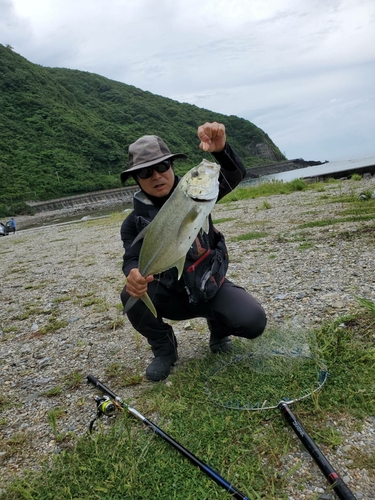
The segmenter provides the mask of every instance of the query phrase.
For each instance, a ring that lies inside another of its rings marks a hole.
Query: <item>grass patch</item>
[[[126,366],[117,362],[113,362],[107,366],[105,372],[107,377],[118,384],[122,387],[132,386],[140,384],[143,380],[143,373],[139,368]]]
[[[237,220],[237,218],[233,217],[229,217],[227,218],[221,218],[213,220],[213,224],[219,224],[223,223]]]
[[[279,410],[257,411],[238,411],[225,409],[209,402],[205,393],[202,373],[207,363],[207,358],[194,360],[174,372],[166,383],[146,385],[132,405],[200,459],[252,499],[287,500],[286,487],[298,464],[284,472],[283,457],[299,448],[291,430],[287,429]],[[137,420],[124,412],[118,414],[112,425],[104,427],[99,423],[93,436],[82,439],[72,451],[64,451],[55,457],[52,464],[41,473],[31,472],[22,479],[17,479],[1,497],[5,500],[31,499],[35,500],[98,499],[176,499],[180,500],[223,499],[229,500],[230,496],[162,439],[142,426]],[[343,440],[340,422],[347,426],[353,418],[360,419],[375,414],[374,382],[375,378],[375,351],[374,347],[375,303],[367,299],[358,298],[358,312],[323,325],[315,334],[320,353],[328,367],[329,375],[323,391],[292,406],[294,411],[317,444],[335,450]],[[373,469],[374,453],[370,450],[368,454],[350,452],[352,461],[350,467]],[[108,365],[105,382],[109,385],[120,382],[126,367],[116,363]],[[58,412],[48,415],[49,422],[58,440],[66,439],[57,430]],[[82,374],[74,372],[68,378],[72,387],[79,387],[83,380]],[[22,446],[22,437],[16,440],[8,446]],[[353,430],[357,430],[358,419],[353,421]],[[317,487],[325,487],[324,476]],[[304,491],[304,483],[302,479],[298,487]]]
[[[46,397],[50,398],[58,396],[62,393],[62,388],[58,386],[56,386],[52,388],[43,393]]]
[[[54,332],[60,329],[65,328],[68,324],[69,323],[65,320],[60,320],[54,317],[52,317],[46,325],[39,329],[37,333],[42,335],[46,335]]]
[[[72,389],[77,389],[81,386],[84,381],[84,377],[82,373],[78,371],[72,371],[71,373],[66,375],[64,379],[64,383],[65,383],[67,388]]]
[[[52,304],[57,304],[61,303],[66,302],[72,299],[72,297],[70,295],[66,294],[66,295],[54,298],[52,302],[54,303]]]
[[[262,238],[266,237],[269,235],[265,232],[250,232],[239,236],[230,238],[230,241],[234,241],[232,242],[239,241],[245,241]]]
[[[12,317],[13,320],[23,321],[29,318],[29,317],[36,316],[44,314],[44,313],[43,309],[39,307],[34,305],[26,304],[23,312]],[[51,312],[46,313],[51,315]]]
[[[350,217],[338,217],[334,219],[328,219],[324,220],[312,221],[299,225],[298,228],[304,229],[306,228],[321,227],[333,225],[343,223],[358,222],[370,220],[374,220],[374,215],[370,214],[366,214],[362,215],[357,215]]]
[[[34,285],[34,284],[25,285],[24,289],[27,290],[33,290],[44,288],[47,286],[47,283],[45,282]]]
[[[308,241],[301,243],[299,246],[299,250],[303,251],[306,250],[313,248],[314,248],[315,244],[313,242],[309,242]]]
[[[310,184],[301,179],[296,179],[292,181],[284,183],[283,181],[275,180],[265,182],[261,182],[253,186],[239,187],[224,197],[218,204],[249,199],[253,199],[261,197],[283,194],[287,194],[298,191],[317,189],[320,185],[320,183]],[[270,208],[270,206],[263,206],[263,208]]]

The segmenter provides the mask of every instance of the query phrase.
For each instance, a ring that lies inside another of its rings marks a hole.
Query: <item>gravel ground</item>
[[[37,229],[21,229],[42,218],[49,220],[56,214],[45,214],[40,216],[17,218],[19,232],[0,239],[1,267],[5,274],[1,284],[0,337],[0,403],[3,409],[0,419],[0,474],[6,484],[14,474],[21,474],[26,469],[38,469],[42,459],[60,451],[62,445],[55,438],[49,415],[55,412],[58,433],[72,433],[70,442],[86,433],[88,424],[94,413],[93,389],[80,382],[79,374],[86,375],[92,373],[104,381],[112,363],[120,363],[141,374],[153,357],[147,343],[134,332],[121,313],[119,294],[125,281],[121,272],[122,248],[119,233],[121,218],[104,218],[41,227]],[[303,192],[217,205],[212,213],[218,227],[226,234],[231,260],[229,277],[252,293],[266,308],[270,326],[298,315],[309,326],[349,313],[355,306],[357,296],[375,300],[374,221],[345,223],[303,230],[297,226],[304,222],[338,217],[344,207],[342,203],[332,203],[332,196],[375,190],[375,178],[361,181],[346,180],[324,186],[324,192]],[[351,468],[351,450],[372,454],[375,446],[375,416],[370,416],[363,422],[341,420],[333,423],[346,439],[334,452],[322,447],[323,452],[348,484],[358,499],[375,499],[375,470]],[[284,471],[290,469],[300,462],[299,468],[291,475],[288,490],[289,499],[334,499],[333,495],[325,491],[326,485],[321,473],[297,441],[296,451],[285,458]],[[208,337],[203,321],[198,319],[187,324],[177,323],[175,329],[178,336],[180,360],[175,370],[181,369],[193,358],[206,355]],[[126,400],[131,400],[148,383],[144,380],[141,385],[125,389],[113,387]],[[266,237],[234,243],[230,238],[251,231],[265,232]],[[307,487],[302,493],[297,486],[301,479]],[[367,225],[373,228],[367,233],[357,231]]]

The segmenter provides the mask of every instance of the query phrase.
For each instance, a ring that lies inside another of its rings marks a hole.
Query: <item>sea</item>
[[[262,181],[274,179],[280,180],[284,182],[288,182],[297,179],[301,179],[311,177],[316,177],[333,173],[342,172],[345,177],[345,171],[348,171],[357,168],[375,165],[375,156],[370,156],[365,158],[346,160],[340,160],[332,161],[319,165],[283,172],[261,177]]]

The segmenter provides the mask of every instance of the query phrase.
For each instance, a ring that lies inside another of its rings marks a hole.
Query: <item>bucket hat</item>
[[[121,172],[120,176],[122,183],[125,183],[126,181],[133,172],[159,163],[165,160],[174,158],[178,159],[187,158],[187,155],[180,153],[172,154],[168,147],[162,139],[155,135],[145,135],[140,138],[129,146],[128,153],[128,167],[125,171]]]

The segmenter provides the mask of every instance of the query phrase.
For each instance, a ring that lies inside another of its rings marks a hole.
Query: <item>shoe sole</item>
[[[233,350],[233,348],[231,342],[225,342],[227,343],[219,344],[215,344],[212,346],[210,346],[210,349],[213,354],[230,354]]]
[[[153,382],[157,382],[161,381],[166,380],[169,376],[173,367],[175,366],[176,362],[175,362],[171,364],[170,369],[167,375],[163,376],[163,378],[158,377],[154,377],[147,375],[147,373],[145,374],[145,378],[149,381]]]

